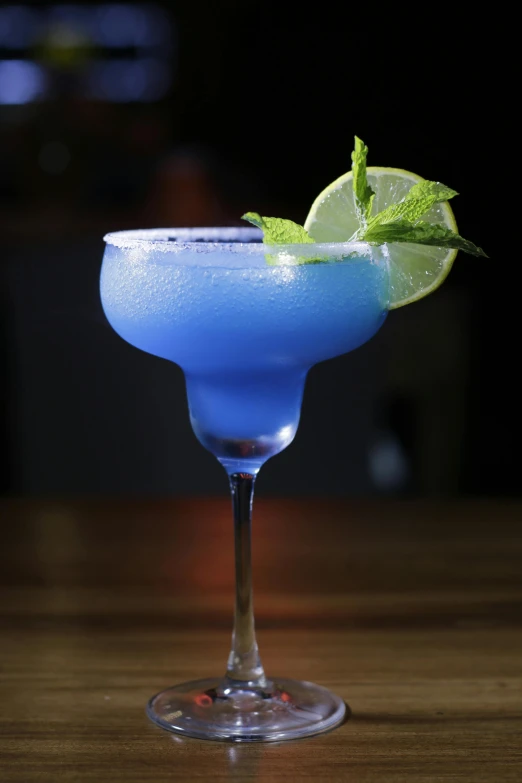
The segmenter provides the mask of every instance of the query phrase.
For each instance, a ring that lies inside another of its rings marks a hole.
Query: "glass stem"
[[[255,634],[252,588],[251,547],[251,525],[255,475],[248,473],[233,473],[230,478],[234,518],[235,557],[236,591],[235,616],[232,645],[227,667],[226,686],[233,687],[264,688],[267,683],[259,655]]]

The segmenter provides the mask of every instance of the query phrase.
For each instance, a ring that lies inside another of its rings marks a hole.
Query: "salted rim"
[[[318,255],[323,255],[328,258],[345,256],[357,252],[367,254],[372,246],[364,242],[343,242],[269,245],[261,243],[262,233],[258,228],[229,227],[201,227],[196,228],[165,228],[125,230],[107,233],[103,238],[106,244],[123,249],[144,248],[169,254],[178,254],[183,251],[189,250],[202,253],[216,252],[226,248],[227,252],[266,254],[312,257]]]

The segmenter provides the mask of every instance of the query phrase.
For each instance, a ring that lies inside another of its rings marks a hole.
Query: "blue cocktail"
[[[367,341],[384,322],[387,304],[387,269],[366,244],[351,244],[278,247],[271,250],[260,244],[260,232],[254,229],[210,229],[203,233],[199,230],[126,232],[108,235],[101,280],[103,308],[112,326],[126,341],[147,352],[177,362],[185,372],[191,422],[198,439],[219,459],[229,473],[242,472],[256,473],[264,461],[291,443],[298,424],[306,372],[317,362],[345,353]],[[330,262],[296,265],[293,260],[322,253]],[[272,252],[279,264],[269,266],[264,258]],[[199,236],[208,241],[195,243]]]
[[[250,560],[251,507],[255,477],[263,463],[291,443],[298,425],[306,374],[314,364],[353,350],[372,337],[385,320],[388,304],[388,266],[385,250],[360,242],[345,243],[266,246],[256,228],[127,231],[107,235],[101,279],[101,295],[106,317],[119,335],[136,347],[179,364],[185,373],[191,424],[200,442],[215,455],[229,474],[234,504],[237,590],[233,642],[226,675],[223,679],[203,680],[172,687],[150,700],[148,714],[164,728],[196,737],[240,741],[288,739],[321,732],[343,721],[345,703],[321,686],[285,679],[268,680],[263,671],[254,634]]]

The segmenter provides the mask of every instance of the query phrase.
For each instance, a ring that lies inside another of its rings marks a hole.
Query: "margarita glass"
[[[254,480],[263,463],[290,444],[297,430],[306,375],[312,365],[355,349],[372,337],[386,319],[389,293],[388,265],[385,248],[358,242],[266,246],[258,229],[244,228],[132,230],[108,234],[101,275],[101,299],[106,316],[117,334],[136,347],[179,364],[185,373],[190,420],[199,442],[214,454],[228,473],[232,495],[235,533],[236,599],[232,647],[225,676],[175,685],[150,699],[147,715],[164,729],[209,740],[262,741],[291,739],[319,733],[341,724],[347,707],[340,698],[319,685],[264,675],[254,631],[251,568],[251,520]]]

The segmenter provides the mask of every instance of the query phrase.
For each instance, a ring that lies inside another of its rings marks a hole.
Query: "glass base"
[[[308,682],[283,678],[267,683],[266,688],[227,687],[226,681],[218,679],[207,679],[190,682],[171,687],[154,696],[148,703],[147,714],[159,726],[172,732],[202,739],[238,742],[280,741],[300,738],[328,731],[342,723],[348,708],[340,698],[321,686]]]

